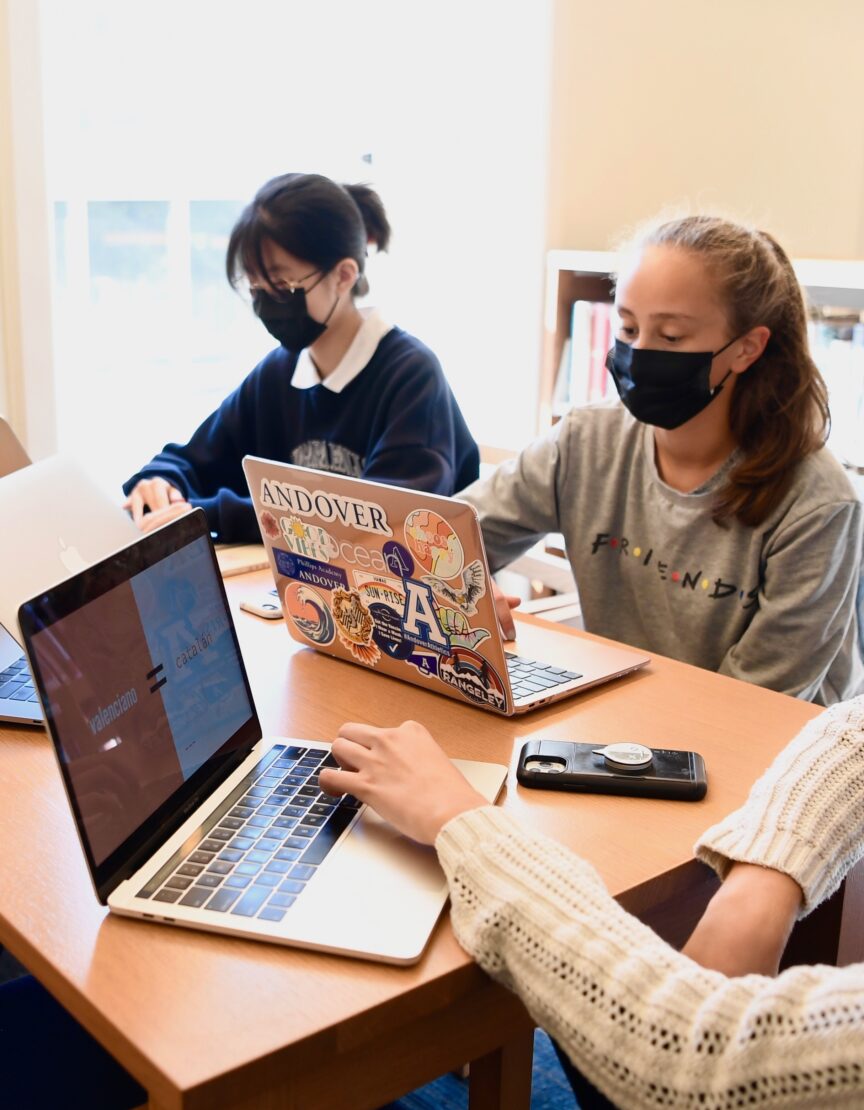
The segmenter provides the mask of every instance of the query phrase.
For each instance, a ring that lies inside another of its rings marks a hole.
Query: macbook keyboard
[[[23,654],[19,658],[0,672],[0,699],[34,703],[39,700],[29,672],[26,659]]]
[[[552,691],[556,687],[582,677],[580,674],[562,668],[541,663],[537,661],[508,652],[506,655],[508,671],[513,697],[518,698]]]
[[[224,916],[235,915],[278,923],[315,876],[319,865],[353,819],[361,803],[349,794],[337,799],[320,791],[317,777],[322,766],[339,766],[327,749],[276,745],[149,883],[138,893],[138,897],[199,908]]]

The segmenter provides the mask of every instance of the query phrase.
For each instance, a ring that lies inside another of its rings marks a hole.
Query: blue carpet
[[[540,1030],[535,1030],[532,1082],[531,1110],[573,1110],[577,1105],[571,1086],[561,1067],[548,1036]],[[448,1074],[386,1106],[381,1110],[468,1110],[468,1082],[452,1074]]]
[[[131,1110],[146,1102],[146,1093],[134,1080],[52,997],[35,979],[28,975],[8,980],[0,989],[0,1101],[7,1110]]]
[[[5,949],[0,946],[0,984],[27,974],[26,969]]]

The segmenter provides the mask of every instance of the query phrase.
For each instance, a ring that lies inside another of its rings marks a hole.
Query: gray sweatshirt
[[[787,495],[764,523],[753,529],[733,521],[723,528],[711,520],[712,500],[732,460],[700,488],[685,494],[666,485],[655,469],[653,429],[636,421],[619,402],[574,409],[546,436],[532,443],[517,457],[458,495],[477,507],[492,571],[505,566],[548,532],[562,532],[578,589],[588,631],[827,706],[864,691],[864,667],[858,645],[856,592],[862,569],[862,507],[837,460],[825,448],[800,463]]]

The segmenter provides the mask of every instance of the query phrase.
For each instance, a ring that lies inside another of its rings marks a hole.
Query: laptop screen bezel
[[[205,515],[199,508],[144,536],[96,564],[20,605],[19,621],[32,673],[39,695],[79,837],[98,898],[105,905],[109,895],[166,841],[192,812],[243,761],[262,735],[254,700]],[[31,649],[34,636],[158,562],[201,538],[206,538],[222,598],[250,708],[250,718],[102,862],[97,864],[92,853],[38,660],[38,654]]]

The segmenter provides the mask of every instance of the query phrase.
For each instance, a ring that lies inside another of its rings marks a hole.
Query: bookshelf
[[[560,413],[554,412],[553,397],[563,350],[570,333],[573,303],[578,300],[611,303],[613,296],[611,274],[614,268],[615,256],[613,252],[551,250],[547,255],[544,315],[544,345],[540,379],[540,397],[538,415],[540,431],[549,426]]]
[[[847,463],[864,469],[864,261],[804,259],[793,262],[797,276],[806,292],[812,317],[811,341],[814,357],[827,379],[838,431],[844,441],[833,444]],[[550,250],[547,255],[544,313],[544,340],[538,412],[539,432],[548,427],[568,406],[555,403],[555,389],[565,344],[569,340],[574,301],[611,302],[613,298],[612,283],[616,254],[604,251]]]

